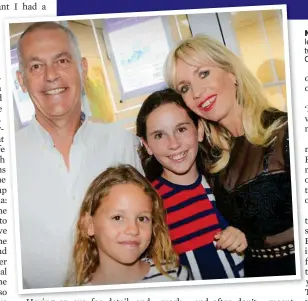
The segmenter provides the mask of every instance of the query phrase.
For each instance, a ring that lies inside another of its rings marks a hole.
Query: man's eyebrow
[[[68,52],[63,52],[56,54],[53,58],[53,59],[57,59],[61,57],[67,57],[72,58],[72,55]],[[33,56],[35,57],[31,57],[29,60],[29,62],[36,61],[43,61],[43,59],[37,56]]]
[[[29,60],[29,62],[34,61],[40,61],[42,60],[38,57],[31,57]]]
[[[54,56],[56,57],[53,58],[57,59],[63,56],[65,56],[71,58],[72,58],[72,55],[68,52],[62,52],[60,53]]]

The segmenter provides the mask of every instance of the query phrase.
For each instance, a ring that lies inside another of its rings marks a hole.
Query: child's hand
[[[219,249],[226,249],[231,252],[235,251],[239,253],[243,252],[247,247],[247,241],[244,233],[238,229],[231,226],[229,226],[224,230],[216,234],[214,237],[216,241],[216,248]]]

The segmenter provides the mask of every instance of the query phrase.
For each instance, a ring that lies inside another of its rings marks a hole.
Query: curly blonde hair
[[[237,83],[236,99],[242,108],[242,122],[245,135],[249,142],[255,145],[262,146],[267,146],[273,143],[276,139],[276,132],[285,125],[287,121],[287,115],[270,106],[268,101],[263,92],[262,85],[237,56],[221,43],[205,35],[197,34],[194,37],[181,41],[168,55],[164,65],[164,77],[166,82],[172,89],[176,90],[176,65],[178,58],[191,66],[201,67],[208,63],[208,59],[217,66],[225,71],[234,75]],[[221,125],[215,122],[204,120],[205,132],[211,146],[216,160],[210,161],[209,172],[214,173],[221,171],[229,162],[233,141],[231,133]],[[263,114],[266,113],[276,113],[277,118],[268,125]]]
[[[90,237],[87,233],[87,216],[94,216],[104,198],[108,195],[112,187],[119,184],[134,184],[141,188],[149,196],[152,201],[153,206],[152,213],[152,239],[150,244],[142,256],[152,259],[158,270],[163,274],[168,276],[167,270],[174,268],[178,266],[178,257],[174,251],[169,236],[168,228],[165,222],[165,212],[161,198],[148,180],[140,173],[136,169],[129,165],[122,164],[115,167],[110,167],[99,175],[91,184],[87,191],[80,209],[79,218],[77,224],[75,242],[73,252],[73,261],[72,268],[65,284],[67,286],[81,285],[90,281],[93,274],[100,265],[98,248],[94,236]],[[165,266],[165,268],[162,267],[162,262]]]

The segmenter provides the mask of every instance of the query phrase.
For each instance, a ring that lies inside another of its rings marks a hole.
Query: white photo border
[[[18,293],[22,295],[27,294],[58,293],[69,292],[81,292],[146,288],[190,286],[200,285],[263,282],[281,281],[290,280],[301,280],[299,233],[298,218],[298,208],[296,184],[295,157],[294,146],[293,117],[291,95],[290,63],[289,54],[287,14],[286,5],[263,5],[261,6],[231,7],[203,9],[159,11],[122,13],[70,16],[23,18],[5,19],[5,47],[7,78],[7,94],[9,106],[10,145],[11,149],[12,185],[13,189],[12,193],[14,206],[15,234],[17,265]],[[110,18],[175,15],[186,14],[202,14],[228,12],[262,11],[265,10],[282,10],[283,31],[285,62],[285,68],[288,114],[288,118],[290,153],[290,159],[292,186],[292,204],[294,227],[296,267],[296,275],[288,276],[260,277],[211,280],[202,280],[165,282],[149,283],[142,283],[111,285],[67,287],[36,289],[23,289],[21,257],[20,238],[17,179],[15,136],[14,121],[13,93],[12,92],[13,82],[11,74],[10,39],[10,34],[9,25],[15,23],[21,23],[49,21],[66,21],[90,19],[90,20]]]

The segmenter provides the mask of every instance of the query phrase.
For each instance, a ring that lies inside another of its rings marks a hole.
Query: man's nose
[[[59,77],[59,75],[54,65],[46,65],[45,71],[45,75],[46,81],[51,82],[52,82],[58,79]]]

